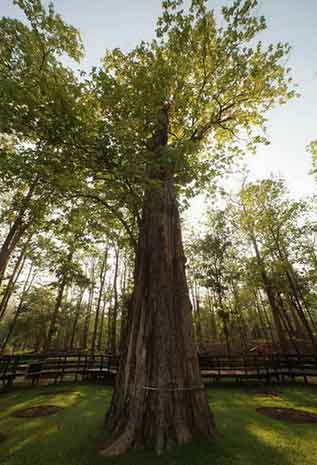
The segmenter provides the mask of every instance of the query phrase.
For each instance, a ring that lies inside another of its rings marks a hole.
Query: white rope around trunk
[[[143,386],[144,391],[145,390],[152,391],[166,391],[170,392],[181,391],[187,391],[202,390],[204,389],[204,385],[201,385],[197,386],[190,386],[192,387],[181,386],[173,388],[169,387],[159,386]]]

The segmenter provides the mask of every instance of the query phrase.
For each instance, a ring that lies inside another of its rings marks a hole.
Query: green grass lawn
[[[111,388],[96,385],[82,385],[47,387],[19,390],[0,395],[0,432],[8,437],[0,445],[0,465],[9,465],[171,465],[317,465],[317,424],[291,424],[268,418],[256,412],[256,408],[262,406],[278,406],[302,409],[317,413],[317,385],[306,386],[295,384],[290,386],[263,387],[263,391],[276,390],[281,393],[281,397],[256,396],[253,389],[234,387],[216,387],[209,389],[210,404],[214,412],[218,429],[218,434],[216,440],[198,442],[175,449],[171,452],[159,457],[151,452],[134,452],[119,458],[106,459],[98,456],[97,450],[106,436],[103,430],[103,417],[111,396]],[[44,404],[54,404],[66,408],[53,416],[38,418],[16,418],[11,415],[15,410]],[[45,390],[50,391],[51,395],[41,395]]]

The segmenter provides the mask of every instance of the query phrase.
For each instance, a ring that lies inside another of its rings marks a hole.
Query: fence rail
[[[75,353],[57,353],[18,355],[9,355],[0,357],[0,382],[4,386],[10,386],[16,384],[30,383],[35,384],[42,382],[51,383],[90,381],[106,383],[112,383],[117,372],[119,363],[119,357],[111,354]],[[281,354],[275,354],[268,356],[253,355],[235,356],[200,354],[199,359],[201,374],[203,379],[206,384],[226,379],[240,382],[244,380],[252,380],[269,382],[274,381],[280,382],[301,377],[307,383],[310,378],[317,378],[317,355]]]

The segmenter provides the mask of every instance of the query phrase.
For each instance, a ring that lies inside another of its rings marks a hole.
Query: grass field
[[[132,452],[122,458],[106,459],[98,456],[97,451],[105,438],[105,434],[102,428],[103,416],[111,396],[111,389],[103,386],[83,385],[45,387],[14,391],[0,395],[0,432],[7,437],[0,445],[0,465],[7,465],[199,465],[317,465],[317,424],[292,424],[268,418],[256,412],[256,408],[262,406],[288,407],[302,409],[317,413],[317,385],[307,386],[296,384],[290,386],[263,387],[262,391],[275,390],[280,393],[280,398],[266,395],[255,395],[255,390],[236,386],[211,388],[208,392],[211,406],[214,412],[218,429],[216,440],[198,442],[175,449],[171,452],[159,457],[148,451]],[[66,408],[58,413],[49,417],[35,418],[16,418],[11,415],[15,410],[34,406],[52,404]],[[48,391],[48,395],[41,394]]]

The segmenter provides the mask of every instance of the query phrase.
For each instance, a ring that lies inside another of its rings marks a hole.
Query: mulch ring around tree
[[[296,423],[317,423],[317,414],[300,410],[290,408],[272,407],[261,407],[256,409],[257,412],[271,418],[287,422]]]
[[[20,410],[15,411],[12,416],[19,417],[37,417],[48,416],[57,413],[63,409],[62,407],[51,405],[45,405],[41,406],[37,406]]]
[[[265,391],[256,391],[255,394],[256,396],[267,397],[279,397],[282,395],[279,392],[267,390],[263,390]]]
[[[74,391],[64,389],[66,390],[52,391],[53,390],[43,391],[38,394],[40,396],[54,396],[62,394],[72,394],[73,392]]]

